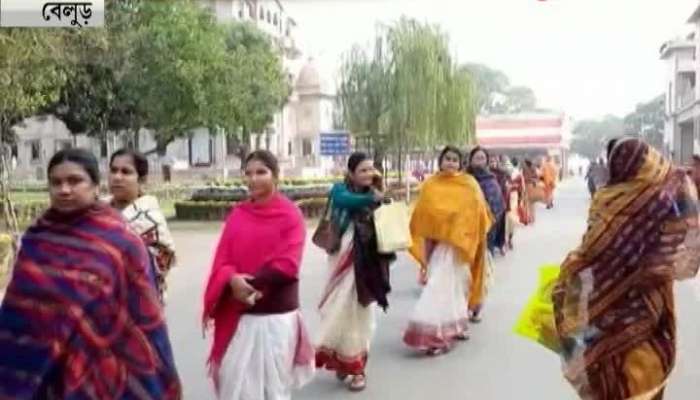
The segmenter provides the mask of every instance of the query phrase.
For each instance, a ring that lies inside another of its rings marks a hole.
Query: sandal
[[[463,332],[458,334],[453,337],[457,340],[462,341],[466,341],[470,339],[469,333]]]
[[[473,323],[480,323],[482,320],[478,313],[471,313],[470,318],[469,316],[469,321]]]
[[[360,374],[362,375],[354,375],[348,386],[349,390],[353,392],[358,392],[363,391],[366,387],[366,378],[364,374]]]
[[[337,372],[336,373],[336,377],[339,381],[344,382],[347,378],[349,375],[345,373],[339,371]]]
[[[435,357],[446,353],[448,349],[442,348],[433,347],[426,350],[425,354],[430,357]]]

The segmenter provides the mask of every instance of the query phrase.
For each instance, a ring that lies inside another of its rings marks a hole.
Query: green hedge
[[[212,221],[223,221],[236,203],[228,201],[182,201],[175,203],[176,217],[179,220]],[[327,200],[324,196],[323,198],[304,199],[296,202],[306,219],[307,218],[319,218],[325,209]]]
[[[223,221],[236,203],[227,201],[182,201],[175,204],[176,219],[181,220],[208,221]]]

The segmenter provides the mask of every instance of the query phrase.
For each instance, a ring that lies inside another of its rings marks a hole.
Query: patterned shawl
[[[698,267],[698,210],[696,190],[681,170],[676,170],[653,149],[643,142],[635,139],[622,139],[611,153],[611,182],[597,193],[589,213],[588,229],[580,246],[568,255],[561,268],[561,274],[553,295],[556,323],[563,349],[564,373],[583,399],[619,400],[646,393],[662,387],[674,364],[675,352],[675,317],[672,286],[672,280],[696,275]]]
[[[181,387],[175,367],[162,310],[149,270],[147,253],[140,239],[129,230],[120,214],[105,204],[97,204],[89,209],[69,215],[49,210],[24,234],[12,277],[0,313],[0,399],[162,399],[180,399]]]
[[[472,168],[470,167],[468,171],[478,182],[494,216],[497,220],[505,212],[506,208],[505,202],[503,196],[501,187],[495,175],[487,169],[481,168]]]

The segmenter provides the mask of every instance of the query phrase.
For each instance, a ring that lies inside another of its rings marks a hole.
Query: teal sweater
[[[332,188],[329,195],[331,203],[331,218],[334,224],[340,229],[341,238],[349,226],[351,219],[353,213],[372,206],[375,202],[374,196],[372,192],[362,193],[351,192],[345,183],[335,183]]]

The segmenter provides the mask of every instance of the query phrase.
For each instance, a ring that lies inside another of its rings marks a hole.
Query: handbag
[[[402,202],[393,202],[382,205],[374,211],[374,222],[376,234],[378,252],[382,254],[389,254],[410,248],[412,244],[412,240],[409,225],[410,224],[409,211],[407,205]]]
[[[331,203],[332,201],[329,195],[327,202],[326,207],[319,223],[312,237],[312,243],[323,249],[329,254],[334,254],[341,248],[341,239],[339,227],[334,223],[330,217]]]

